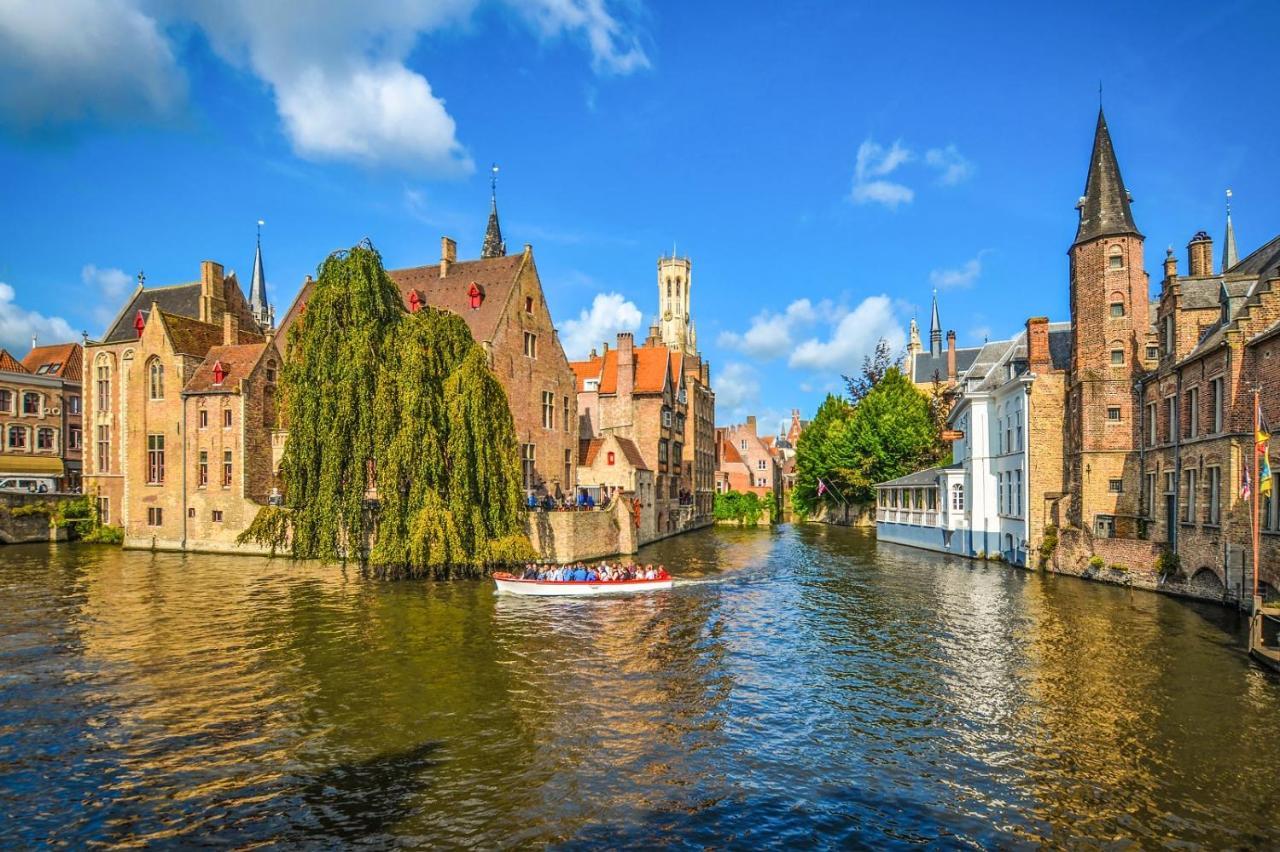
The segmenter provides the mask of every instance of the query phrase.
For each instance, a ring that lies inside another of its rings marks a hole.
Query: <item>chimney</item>
[[[1213,275],[1213,245],[1211,237],[1204,231],[1199,231],[1188,244],[1189,268],[1189,277],[1207,277]]]
[[[946,337],[947,341],[947,376],[949,383],[954,384],[957,380],[956,345],[956,334],[953,330],[949,330]]]
[[[757,420],[755,415],[748,415],[746,418],[746,427],[749,431],[751,435],[756,436],[757,434]]]
[[[617,397],[631,397],[634,385],[634,338],[632,333],[625,332],[617,334]]]
[[[602,343],[602,356],[607,355],[610,347],[608,342],[606,341]]]
[[[200,320],[212,324],[220,324],[222,315],[226,309],[226,304],[223,284],[224,280],[223,266],[213,261],[207,260],[201,262],[201,279]]]
[[[643,344],[647,347],[656,346],[659,342],[660,333],[658,324],[654,323],[649,328],[648,336]]]
[[[1164,261],[1164,274],[1166,279],[1174,279],[1177,275],[1177,261],[1171,246],[1167,248],[1167,252]]]
[[[1048,335],[1048,317],[1031,317],[1026,322],[1027,348],[1027,357],[1030,369],[1034,372],[1040,372],[1052,369],[1052,363],[1050,353]]]
[[[591,348],[589,356],[589,360],[595,360],[598,356],[597,351],[595,348]]]
[[[239,323],[239,318],[232,311],[228,311],[223,314],[223,346],[238,345]]]
[[[456,241],[448,236],[442,236],[441,241],[441,250],[440,273],[441,278],[447,277],[451,265],[456,262],[457,254]]]

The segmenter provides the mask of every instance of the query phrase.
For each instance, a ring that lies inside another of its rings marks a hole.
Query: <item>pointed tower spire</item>
[[[1232,190],[1228,188],[1226,192],[1226,228],[1221,269],[1224,273],[1238,263],[1238,256],[1233,226],[1231,216],[1231,204]]]
[[[492,258],[506,256],[506,250],[500,229],[496,200],[496,182],[499,169],[496,163],[491,167],[491,210],[481,252],[481,258]]]
[[[1131,210],[1131,198],[1124,185],[1103,111],[1099,108],[1094,144],[1084,194],[1076,205],[1081,214],[1075,244],[1106,236],[1125,234],[1141,235],[1134,222]]]
[[[257,240],[255,256],[252,274],[249,302],[252,313],[259,326],[264,329],[270,328],[274,325],[273,311],[267,300],[266,281],[261,249],[261,227],[266,223],[260,218],[257,222]]]
[[[942,330],[939,313],[936,288],[934,288],[933,293],[931,326],[930,329],[930,354],[935,357],[940,357],[942,353]]]

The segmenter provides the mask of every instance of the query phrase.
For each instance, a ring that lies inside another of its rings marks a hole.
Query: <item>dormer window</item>
[[[146,321],[141,310],[138,310],[133,324],[138,336],[140,338],[146,326]]]
[[[471,309],[478,309],[482,304],[484,297],[484,291],[476,282],[472,282],[468,290],[469,305]]]
[[[213,381],[215,385],[222,385],[226,376],[226,372],[220,360],[213,365]]]

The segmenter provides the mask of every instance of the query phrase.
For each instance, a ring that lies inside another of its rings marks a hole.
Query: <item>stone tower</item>
[[[1150,324],[1148,277],[1144,267],[1144,239],[1133,219],[1130,194],[1125,187],[1105,118],[1100,108],[1084,194],[1077,203],[1080,224],[1070,250],[1070,308],[1073,327],[1072,356],[1066,403],[1066,490],[1069,497],[1066,521],[1095,533],[1128,537],[1135,534],[1140,484],[1136,450],[1140,433],[1140,412],[1135,401],[1135,379],[1143,372],[1142,361]]]
[[[697,355],[696,332],[690,314],[691,262],[689,258],[677,258],[674,251],[671,257],[661,257],[658,261],[659,315],[660,339],[668,348],[690,355]]]

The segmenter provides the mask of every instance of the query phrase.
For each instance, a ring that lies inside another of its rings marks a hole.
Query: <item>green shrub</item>
[[[1126,565],[1118,563],[1113,563],[1108,567],[1112,571],[1122,573],[1127,573],[1129,569]]]
[[[1058,542],[1058,528],[1054,525],[1048,525],[1045,528],[1038,550],[1038,567],[1042,569],[1047,567],[1049,560],[1056,549]]]
[[[45,502],[43,503],[33,503],[17,507],[10,510],[10,516],[15,517],[52,516],[56,510],[55,505]]]
[[[755,525],[767,509],[766,503],[754,492],[743,493],[731,490],[723,493],[716,493],[714,501],[714,516],[717,521],[734,521],[741,525]]]
[[[1088,564],[1089,568],[1093,570],[1102,570],[1105,566],[1105,561],[1101,556],[1095,555],[1089,559]]]
[[[124,536],[123,530],[120,526],[104,525],[100,525],[93,529],[82,537],[83,542],[118,545],[122,544]]]
[[[1165,548],[1157,557],[1155,561],[1155,567],[1158,574],[1165,578],[1173,576],[1180,572],[1180,556],[1171,550]]]

